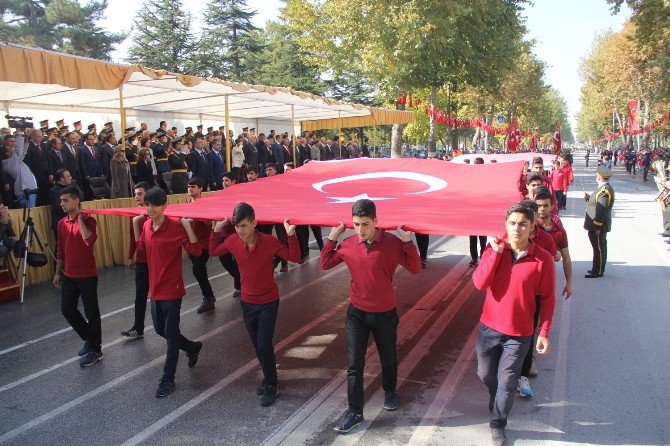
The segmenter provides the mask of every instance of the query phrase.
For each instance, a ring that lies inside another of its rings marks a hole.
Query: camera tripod
[[[22,274],[20,296],[20,301],[22,305],[24,301],[25,285],[27,273],[29,250],[32,245],[33,237],[36,240],[42,254],[46,256],[47,251],[51,256],[54,261],[57,261],[48,244],[39,233],[30,215],[30,208],[27,207],[28,203],[29,193],[26,193],[26,198],[23,211],[23,215],[24,227],[20,236],[16,243],[21,243],[19,253],[20,253],[17,272],[22,269]]]

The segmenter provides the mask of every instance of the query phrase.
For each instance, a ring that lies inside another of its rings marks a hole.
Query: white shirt
[[[4,170],[13,177],[15,182],[14,187],[16,196],[23,196],[23,191],[26,189],[37,189],[37,182],[31,170],[23,161],[25,145],[24,144],[24,135],[17,135],[16,138],[14,152],[12,158],[3,159],[2,162]]]

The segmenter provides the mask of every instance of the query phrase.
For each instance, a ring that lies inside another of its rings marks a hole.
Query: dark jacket
[[[110,143],[106,143],[100,146],[99,152],[100,156],[99,160],[101,168],[102,175],[106,178],[108,184],[111,185],[111,169],[110,165],[111,161],[114,156],[114,149]]]
[[[51,205],[51,219],[52,223],[51,227],[55,232],[57,229],[58,223],[66,214],[62,209],[60,205],[60,192],[64,186],[57,183],[49,190],[48,197],[49,201],[49,205]]]
[[[189,171],[192,172],[192,177],[198,177],[202,179],[204,183],[206,189],[209,182],[209,174],[208,163],[204,152],[201,156],[194,148],[189,154],[187,158],[188,168]]]
[[[78,159],[79,163],[79,169],[81,178],[84,179],[88,177],[100,177],[102,173],[99,160],[100,156],[97,146],[92,148],[96,154],[94,158],[88,146],[84,145],[82,149],[79,151],[79,155]]]
[[[210,185],[216,190],[219,190],[223,188],[222,181],[222,175],[226,172],[225,155],[222,153],[213,150],[207,154],[208,173]]]
[[[248,141],[244,141],[243,146],[243,151],[245,160],[245,164],[249,166],[257,166],[259,162],[259,156],[258,151],[255,145]]]
[[[611,231],[612,223],[611,212],[614,202],[615,196],[613,188],[606,182],[590,195],[587,205],[584,225],[584,229],[591,230],[600,230],[606,232]]]

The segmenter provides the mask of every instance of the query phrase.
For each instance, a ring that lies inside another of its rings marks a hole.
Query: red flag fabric
[[[639,120],[639,100],[628,101],[629,123],[630,121],[629,131],[636,132],[640,131]]]
[[[554,154],[558,154],[560,152],[561,148],[561,140],[560,125],[558,122],[556,125],[556,129],[553,136],[553,150]]]
[[[508,147],[508,151],[512,153],[518,152],[520,144],[521,137],[520,132],[518,125],[518,118],[514,118],[509,132]]]
[[[254,207],[257,220],[262,223],[281,222],[287,217],[291,223],[302,225],[337,226],[340,220],[351,228],[351,209],[354,202],[362,198],[372,199],[377,205],[378,227],[392,230],[402,224],[410,231],[443,235],[498,234],[503,225],[506,208],[522,199],[517,187],[524,162],[492,164],[474,166],[455,164],[437,160],[399,159],[357,159],[337,161],[313,162],[287,173],[233,186],[209,195],[193,203],[168,205],[166,215],[170,217],[187,217],[204,220],[223,220],[226,216],[230,219],[235,205],[243,200]],[[132,216],[142,212],[141,208],[87,209],[91,213]]]

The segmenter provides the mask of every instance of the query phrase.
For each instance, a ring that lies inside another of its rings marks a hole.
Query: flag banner
[[[332,227],[344,222],[347,227],[352,227],[351,209],[355,201],[362,198],[373,199],[377,207],[378,227],[392,230],[403,224],[406,230],[429,234],[450,235],[484,235],[497,234],[502,226],[506,209],[521,199],[518,184],[524,163],[520,161],[472,166],[436,160],[406,159],[360,159],[314,162],[283,174],[233,186],[211,194],[192,203],[168,205],[165,214],[172,218],[187,217],[203,220],[231,219],[234,206],[243,201],[254,207],[259,223],[280,223],[287,217],[292,224]],[[142,208],[90,209],[85,212],[111,215],[132,216],[143,212]]]
[[[562,147],[561,134],[561,129],[559,124],[557,122],[556,127],[556,129],[553,136],[553,150],[555,154],[557,154],[561,151]]]
[[[522,161],[531,164],[533,159],[536,157],[542,157],[545,170],[552,170],[553,162],[556,158],[556,154],[551,154],[531,152],[519,152],[515,153],[489,154],[470,154],[460,155],[453,158],[451,162],[461,164],[465,163],[466,158],[470,160],[472,166],[475,158],[482,158],[486,164],[490,164],[494,159],[496,163],[505,163]]]
[[[628,101],[629,123],[629,131],[634,132],[639,132],[640,128],[639,121],[639,100]]]

